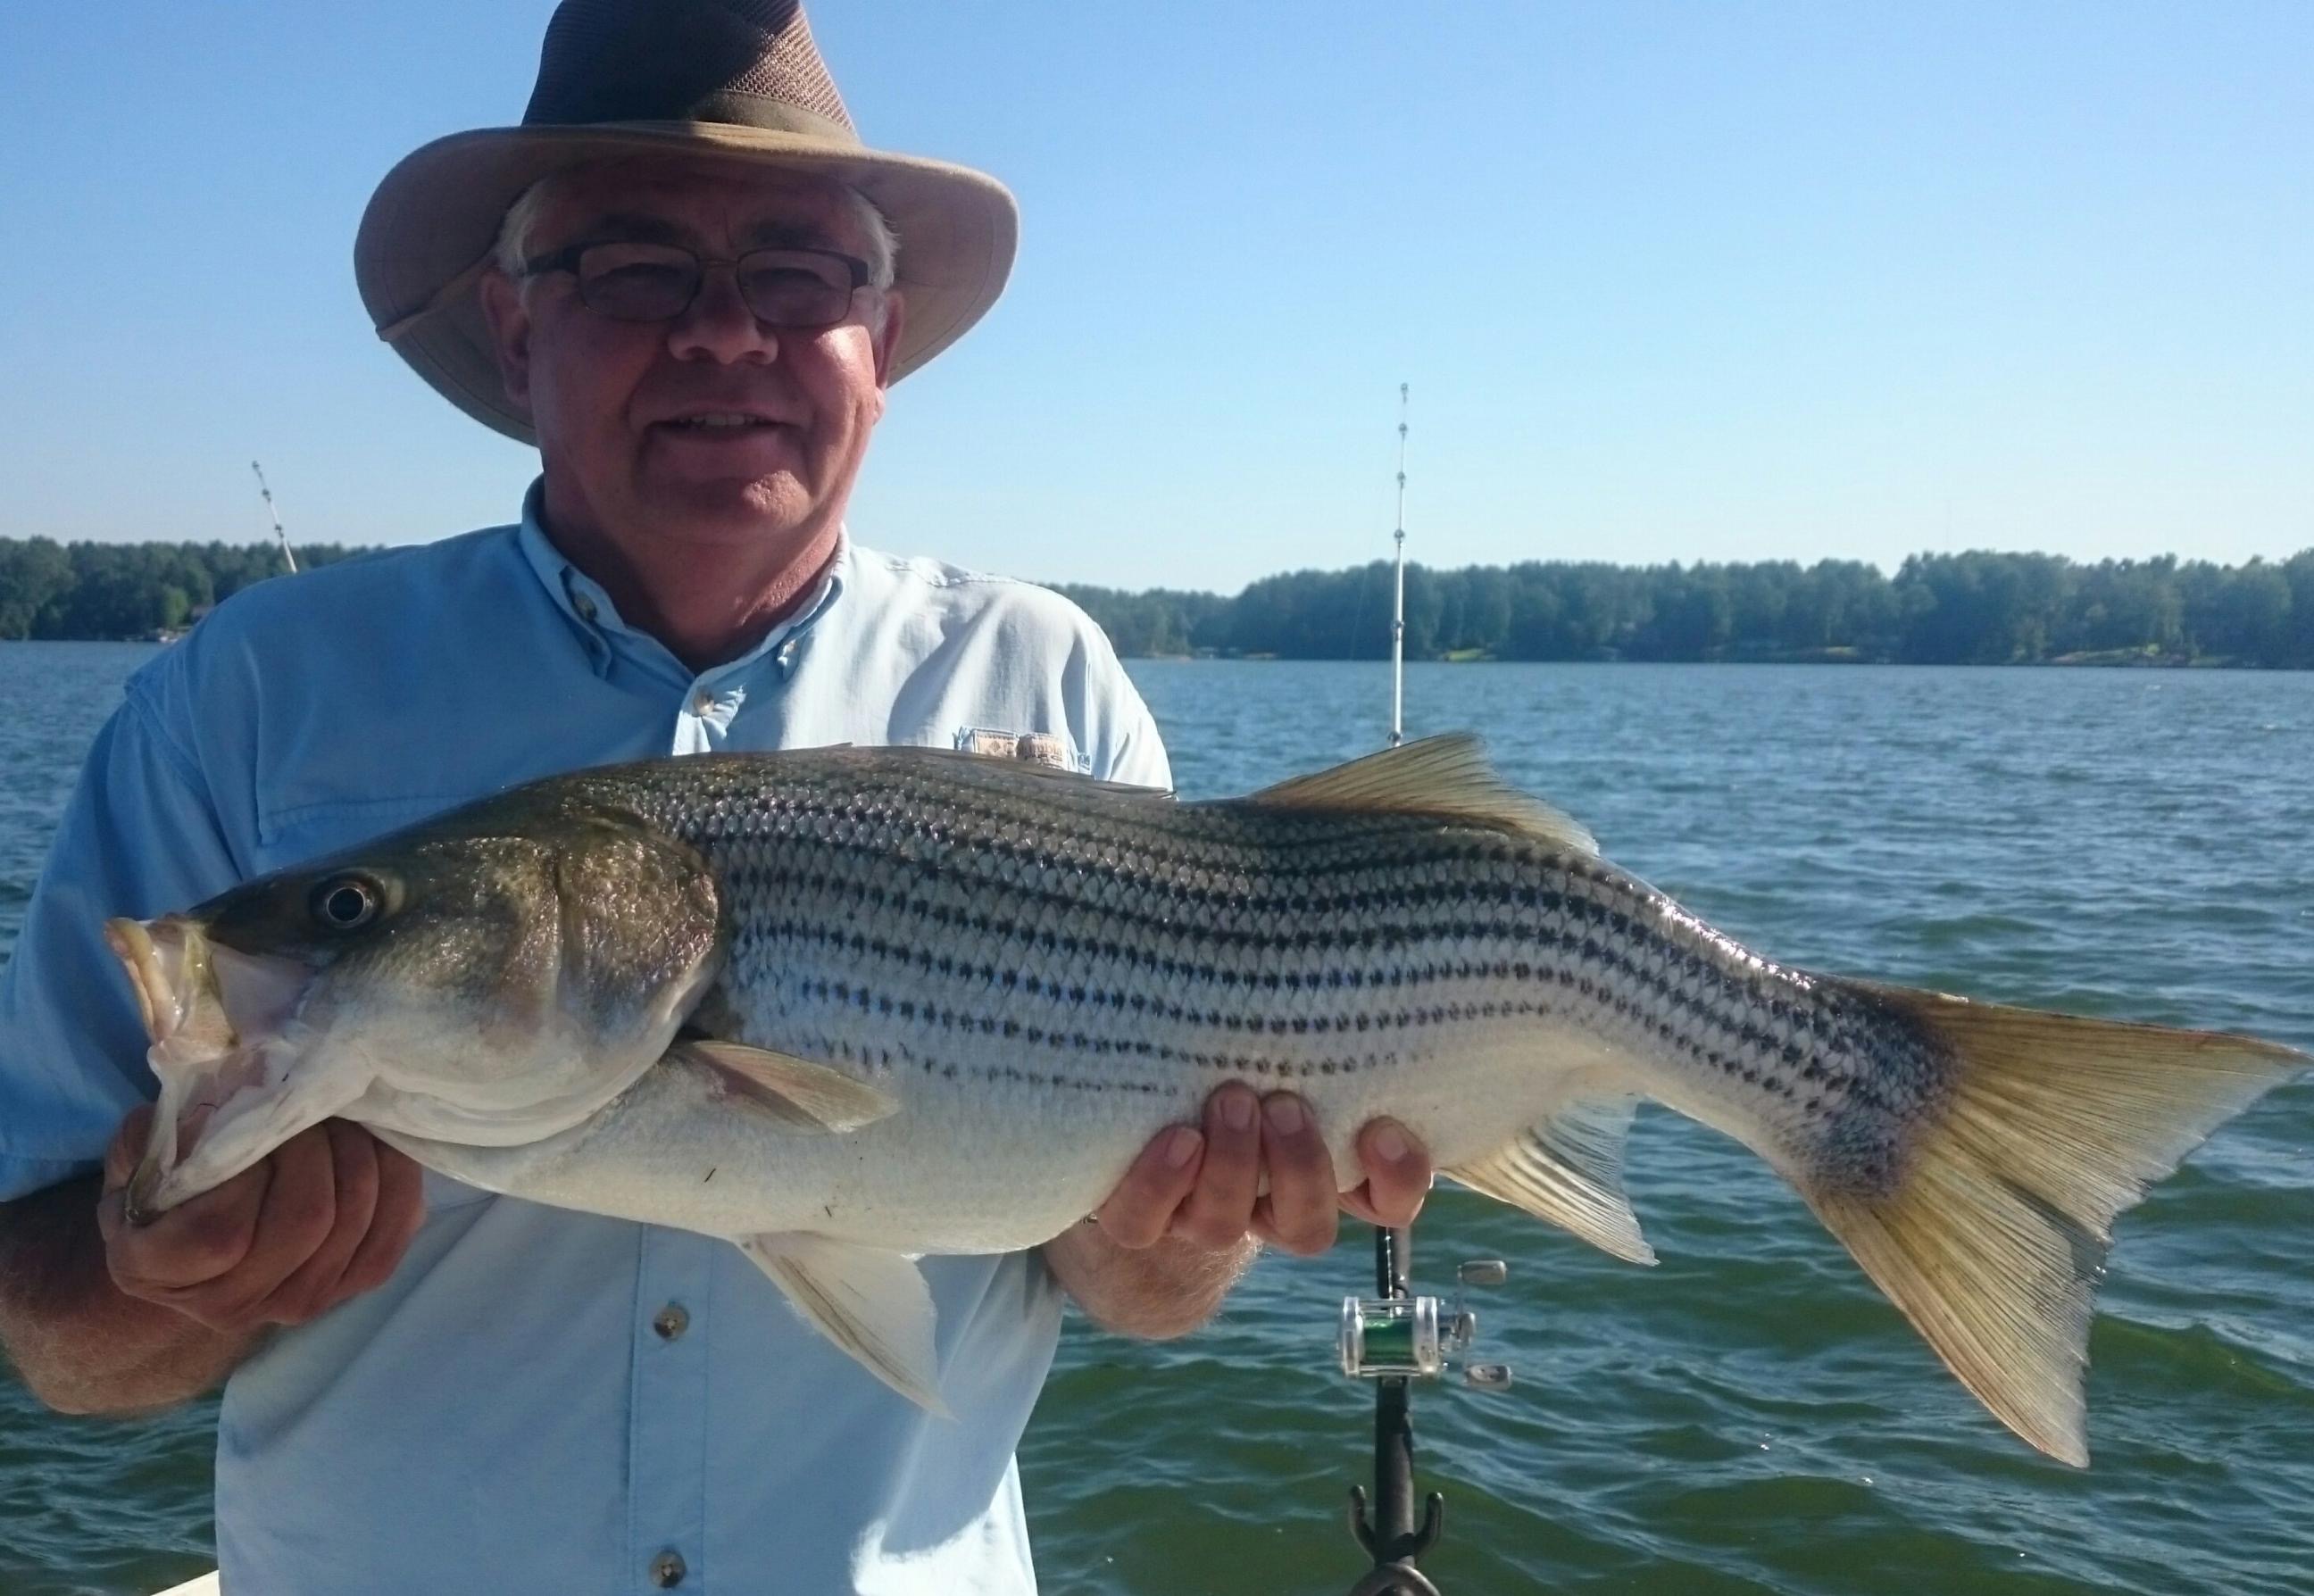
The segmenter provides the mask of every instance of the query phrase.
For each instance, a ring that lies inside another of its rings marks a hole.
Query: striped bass
[[[2057,1016],[1791,969],[1755,955],[1603,858],[1579,824],[1502,782],[1468,736],[1409,745],[1235,800],[1190,803],[1011,762],[941,751],[852,748],[655,761],[546,779],[154,921],[107,925],[141,1002],[162,1090],[153,1142],[128,1192],[133,1212],[155,1214],[219,1184],[325,1116],[356,1119],[431,1168],[499,1194],[732,1239],[814,1322],[898,1391],[938,1407],[932,1302],[910,1254],[1009,1250],[1044,1243],[1098,1208],[1148,1141],[1229,1080],[1304,1098],[1341,1172],[1358,1169],[1351,1138],[1377,1115],[1406,1124],[1452,1177],[1638,1263],[1654,1260],[1620,1180],[1634,1101],[1647,1097],[1736,1138],[1786,1177],[1971,1390],[2027,1442],[2085,1463],[2080,1370],[2111,1221],[2224,1119],[2310,1060],[2258,1040]]]

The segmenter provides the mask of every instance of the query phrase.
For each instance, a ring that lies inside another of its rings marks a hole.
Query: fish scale
[[[2251,1039],[2049,1015],[1797,970],[1760,957],[1602,858],[1579,825],[1499,781],[1469,738],[1430,739],[1233,800],[1190,804],[1011,762],[932,750],[845,749],[660,761],[549,779],[154,922],[109,928],[141,995],[168,1112],[234,1083],[188,1155],[149,1155],[130,1195],[181,1201],[327,1113],[358,1118],[437,1171],[506,1195],[732,1239],[831,1336],[905,1395],[939,1404],[929,1297],[906,1255],[1036,1247],[1098,1209],[1150,1141],[1230,1081],[1306,1102],[1342,1181],[1357,1181],[1356,1132],[1379,1115],[1407,1125],[1446,1174],[1636,1262],[1654,1259],[1621,1186],[1631,1103],[1647,1097],[1737,1138],[1786,1177],[1975,1394],[2034,1445],[2083,1461],[2080,1378],[2093,1290],[2114,1218],[2218,1124],[2306,1060]],[[263,972],[278,1035],[244,1035],[217,971]]]

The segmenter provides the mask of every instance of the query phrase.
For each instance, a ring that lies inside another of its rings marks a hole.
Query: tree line
[[[57,542],[47,538],[0,539],[0,639],[116,639],[142,638],[182,628],[235,591],[286,570],[279,548],[263,544]],[[299,547],[297,560],[309,569],[364,551],[328,544]]]
[[[1594,562],[1537,562],[1447,570],[1408,566],[1405,645],[1409,657],[1532,660],[1851,660],[2005,665],[2075,659],[2314,667],[2314,548],[2283,560],[2228,567],[2168,557],[2083,564],[2051,555],[1982,552],[1914,555],[1890,578],[1871,564],[1840,560],[1630,567]],[[283,571],[278,550],[265,544],[74,542],[0,538],[0,639],[128,639],[178,630],[238,589]],[[1170,588],[1136,592],[1061,584],[1129,657],[1206,653],[1320,659],[1373,659],[1388,656],[1393,569],[1378,561],[1340,571],[1300,571],[1260,579],[1235,596]],[[364,551],[322,544],[298,550],[302,565],[322,565]]]
[[[2256,559],[2236,568],[2168,557],[2081,564],[2058,556],[1979,551],[1912,556],[1891,578],[1872,565],[1843,560],[1632,567],[1594,562],[1535,562],[1441,571],[1413,564],[1406,569],[1406,656],[1414,659],[1729,661],[1843,660],[1935,664],[2022,664],[2069,660],[2314,667],[2314,548],[2276,564]],[[1129,657],[1208,653],[1320,659],[1370,659],[1388,657],[1394,569],[1379,561],[1340,571],[1306,570],[1260,579],[1238,595],[1061,586]]]

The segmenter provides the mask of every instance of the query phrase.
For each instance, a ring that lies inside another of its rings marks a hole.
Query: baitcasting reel
[[[1451,1309],[1436,1296],[1344,1299],[1338,1341],[1340,1366],[1347,1376],[1368,1379],[1433,1379],[1444,1377],[1451,1362],[1460,1365],[1463,1385],[1475,1389],[1501,1391],[1512,1385],[1512,1371],[1506,1364],[1471,1362],[1468,1356],[1477,1334],[1477,1314],[1465,1305],[1469,1288],[1500,1285],[1507,1277],[1506,1265],[1499,1259],[1465,1261],[1457,1270],[1457,1288]]]

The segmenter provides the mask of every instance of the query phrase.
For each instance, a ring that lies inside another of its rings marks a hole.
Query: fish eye
[[[311,905],[315,919],[328,930],[349,932],[370,922],[381,910],[383,895],[375,883],[358,876],[332,877],[318,886],[312,894]]]

